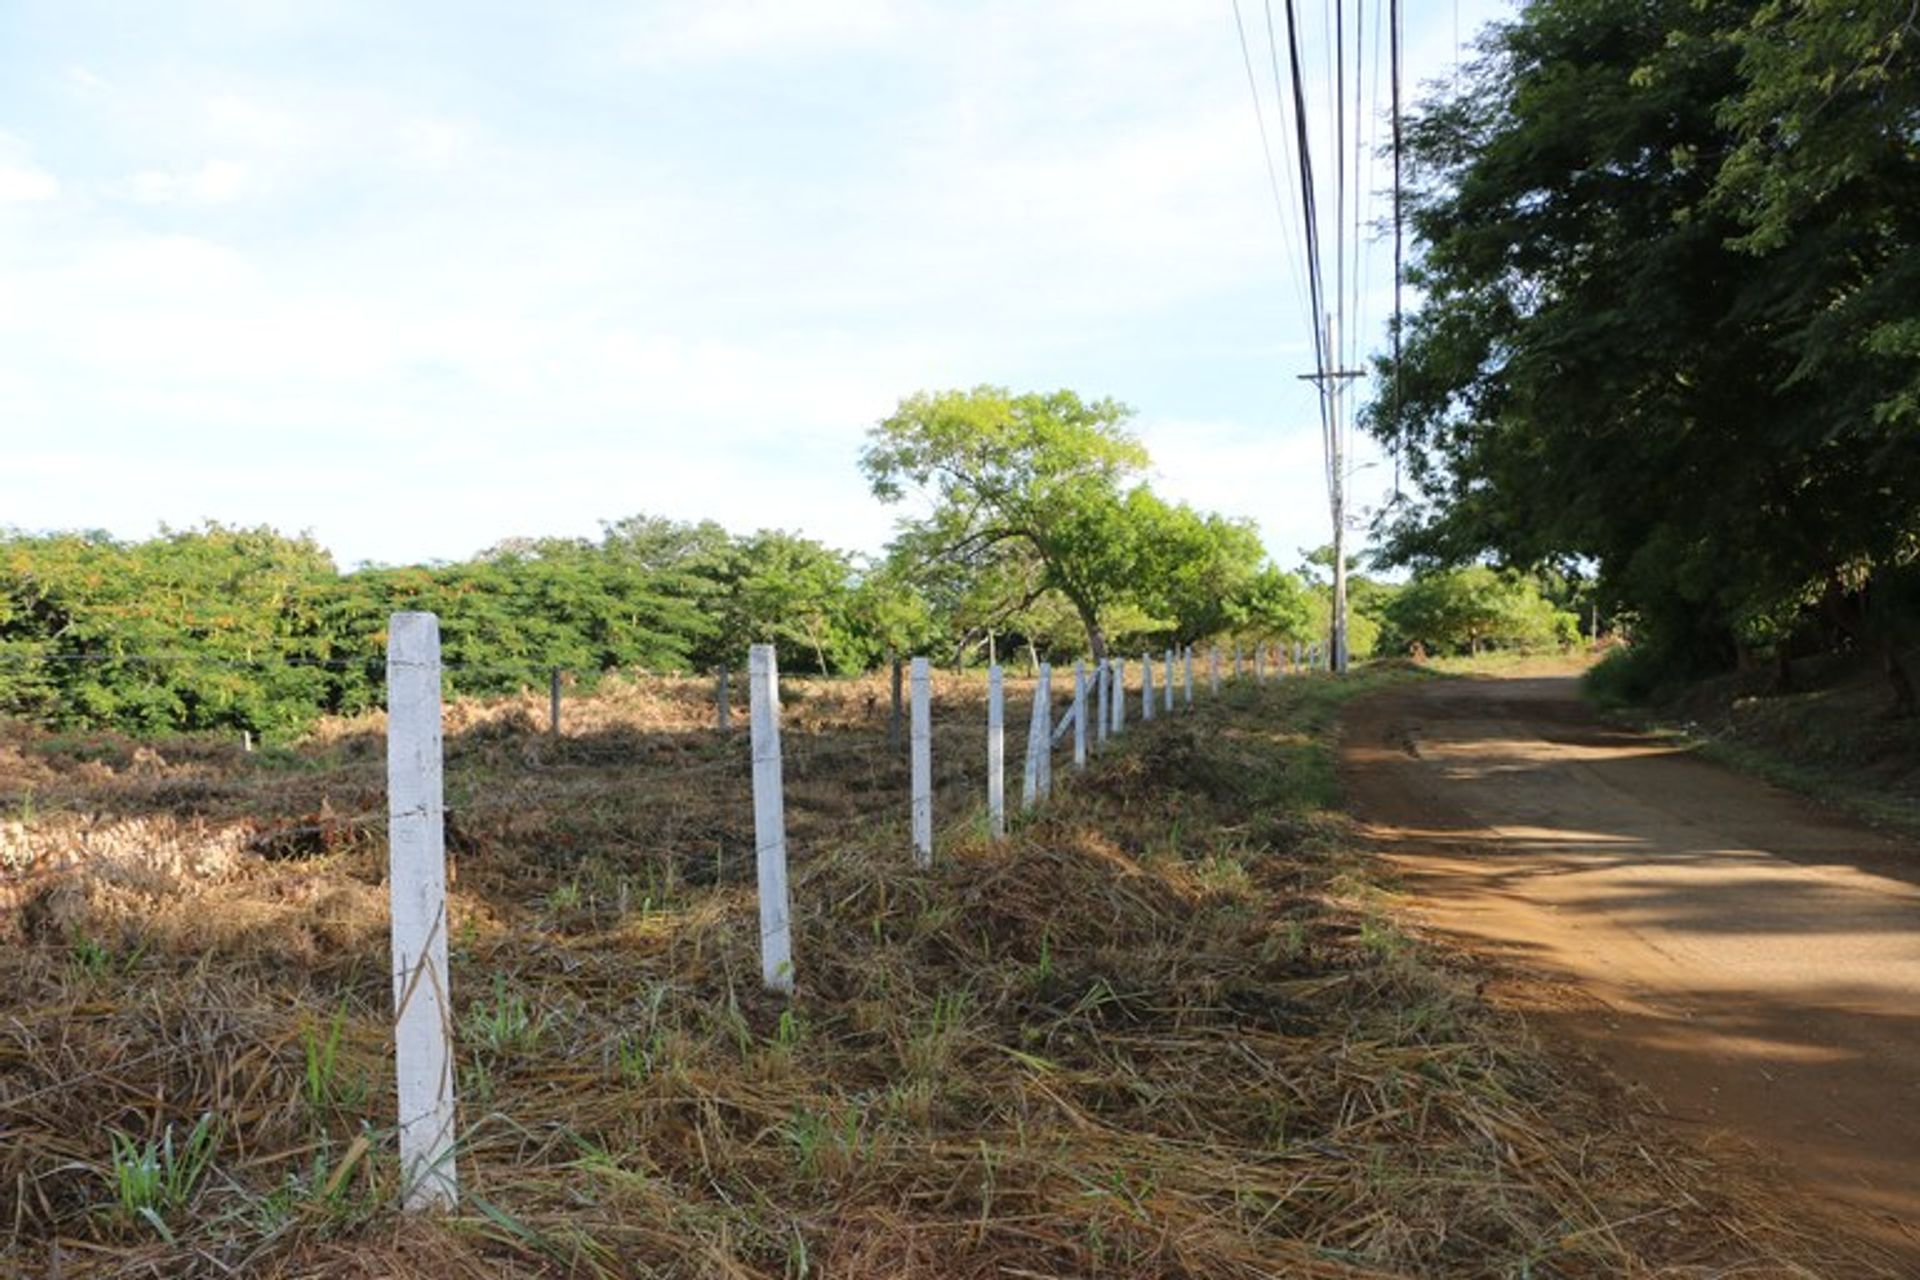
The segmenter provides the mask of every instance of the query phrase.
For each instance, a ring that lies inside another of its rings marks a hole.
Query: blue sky
[[[1316,407],[1301,383],[1309,340],[1268,184],[1228,2],[826,0],[538,5],[327,0],[186,0],[171,4],[7,0],[0,21],[0,524],[142,535],[207,519],[310,531],[345,564],[463,557],[508,535],[594,535],[600,522],[640,512],[800,531],[852,550],[878,549],[895,514],[868,497],[855,465],[864,432],[912,390],[988,383],[1115,397],[1135,407],[1164,494],[1256,520],[1281,563],[1328,538]],[[1408,70],[1419,80],[1449,74],[1461,38],[1508,7],[1497,0],[1407,4]],[[1375,262],[1364,310],[1374,337],[1386,312],[1387,272]],[[1374,501],[1389,472],[1379,465],[1356,473],[1356,500]],[[1266,50],[1258,0],[1242,0],[1258,57]]]

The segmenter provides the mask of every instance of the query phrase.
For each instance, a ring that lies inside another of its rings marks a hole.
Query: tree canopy
[[[1069,607],[1095,659],[1104,658],[1116,630],[1135,640],[1179,644],[1246,626],[1273,632],[1304,622],[1305,608],[1289,612],[1288,578],[1267,565],[1254,526],[1160,499],[1142,479],[1150,458],[1126,427],[1131,411],[1111,400],[1085,401],[1071,391],[1015,394],[998,386],[912,395],[872,431],[860,462],[877,497],[892,503],[917,493],[926,511],[900,521],[892,557],[914,581],[929,582],[970,632],[1024,629],[1030,637],[1057,622],[1035,614],[1052,595]]]
[[[1885,606],[1910,594],[1920,528],[1920,432],[1914,431],[1919,357],[1920,151],[1911,14],[1888,0],[1850,6],[1717,0],[1531,0],[1514,20],[1491,28],[1460,86],[1429,101],[1407,128],[1415,184],[1409,209],[1420,250],[1412,276],[1425,298],[1408,322],[1400,368],[1385,367],[1369,427],[1408,457],[1417,495],[1391,512],[1381,530],[1390,557],[1414,565],[1464,564],[1486,555],[1520,566],[1585,559],[1598,563],[1603,595],[1638,619],[1640,638],[1682,669],[1703,670],[1819,630],[1825,642],[1877,647],[1905,706],[1913,699],[1892,647],[1911,611]]]

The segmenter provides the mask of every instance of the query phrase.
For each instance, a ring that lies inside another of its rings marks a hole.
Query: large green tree
[[[1101,612],[1138,591],[1143,558],[1142,523],[1128,515],[1128,493],[1147,463],[1147,452],[1124,427],[1131,411],[1111,400],[1085,401],[1071,391],[1020,394],[985,386],[968,391],[921,393],[908,398],[871,432],[860,462],[877,497],[893,503],[918,490],[929,502],[927,514],[903,520],[896,546],[920,562],[974,565],[1019,584],[1021,608],[1048,591],[1057,591],[1074,607],[1096,661],[1107,653]]]
[[[1910,59],[1910,36],[1862,40],[1888,6],[1686,0],[1531,0],[1514,21],[1492,28],[1462,86],[1431,101],[1407,130],[1416,181],[1411,207],[1424,301],[1409,321],[1402,362],[1368,416],[1373,431],[1408,454],[1418,498],[1395,508],[1384,531],[1391,556],[1415,564],[1467,563],[1485,554],[1518,565],[1585,557],[1600,565],[1604,594],[1638,614],[1642,638],[1680,668],[1709,668],[1818,618],[1882,649],[1904,706],[1913,696],[1892,652],[1889,619],[1865,608],[1909,564],[1920,511],[1920,432],[1903,429],[1915,292],[1873,283],[1911,269],[1914,150],[1911,90],[1861,83],[1859,58]],[[1814,163],[1794,111],[1820,116],[1819,96],[1836,88],[1862,100],[1843,112],[1854,151]]]

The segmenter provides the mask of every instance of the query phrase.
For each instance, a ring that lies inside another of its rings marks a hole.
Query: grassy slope
[[[1771,671],[1735,673],[1664,692],[1648,705],[1622,705],[1600,697],[1601,705],[1639,725],[1692,744],[1705,756],[1907,835],[1920,835],[1920,720],[1891,717],[1891,697],[1883,677],[1869,663],[1830,657],[1797,661],[1791,692],[1773,692]]]
[[[900,762],[878,753],[869,692],[855,685],[796,699],[790,741],[799,991],[790,1007],[759,992],[739,745],[711,742],[698,688],[673,705],[615,689],[564,743],[543,742],[518,712],[460,719],[448,771],[459,807],[453,974],[460,1011],[464,1206],[444,1221],[395,1217],[391,1136],[367,1125],[390,1114],[380,876],[378,741],[354,725],[280,757],[242,757],[227,745],[51,739],[16,731],[0,755],[13,822],[0,843],[18,909],[0,967],[11,1005],[0,1027],[0,1263],[26,1274],[105,1275],[393,1276],[606,1275],[1596,1276],[1782,1274],[1809,1249],[1699,1161],[1591,1100],[1476,994],[1478,974],[1430,959],[1380,912],[1335,808],[1332,741],[1343,699],[1411,673],[1231,689],[1193,714],[1140,727],[1001,845],[985,842],[969,806],[978,778],[950,771],[937,868],[920,875],[905,854]],[[189,1127],[214,1115],[207,1169],[150,1218],[127,1212],[113,1184],[116,1129],[134,1150],[172,1129],[180,1169]],[[978,757],[978,688],[946,685],[944,760]],[[97,856],[62,866],[83,839]]]

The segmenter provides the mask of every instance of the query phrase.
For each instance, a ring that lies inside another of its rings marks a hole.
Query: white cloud
[[[212,159],[195,168],[183,170],[148,170],[135,173],[118,186],[118,190],[127,199],[140,204],[216,205],[231,202],[240,196],[248,185],[248,170],[246,165],[230,160]]]
[[[453,24],[426,62],[410,42],[368,39],[369,60],[317,76],[235,45],[215,57],[108,61],[50,105],[96,133],[91,156],[61,152],[63,173],[125,173],[112,207],[66,199],[0,247],[0,419],[66,451],[15,459],[0,505],[28,525],[112,524],[131,533],[208,516],[313,528],[348,559],[463,555],[508,533],[592,533],[595,520],[640,510],[794,528],[849,547],[876,547],[893,515],[867,497],[854,465],[863,430],[912,389],[992,381],[1116,393],[1137,403],[1168,495],[1259,520],[1282,561],[1326,536],[1317,428],[1295,413],[1299,358],[1273,350],[1294,320],[1229,14],[1163,0],[691,2],[661,2],[599,20],[546,17],[525,27],[557,38],[502,42],[447,11],[410,22]],[[326,20],[342,38],[383,19],[345,5]],[[12,172],[40,172],[0,137],[0,202]],[[426,520],[402,515],[424,476],[435,502]]]
[[[809,0],[804,4],[786,0],[762,0],[717,4],[701,0],[684,0],[659,6],[626,35],[621,50],[630,61],[651,66],[748,58],[791,57],[878,47],[905,22],[907,6],[898,0]]]
[[[0,205],[37,203],[51,201],[59,195],[60,184],[53,176],[40,170],[28,167],[0,164]]]

